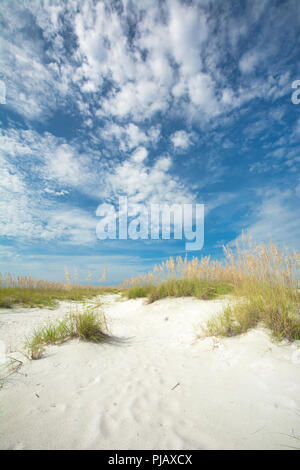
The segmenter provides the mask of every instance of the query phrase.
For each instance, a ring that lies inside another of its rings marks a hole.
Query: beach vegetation
[[[61,319],[49,322],[47,324],[35,329],[31,337],[27,338],[25,344],[26,353],[29,358],[34,360],[42,358],[46,346],[60,344],[74,338],[84,341],[99,343],[109,338],[109,332],[105,316],[98,305],[97,307],[88,307],[82,312],[71,312]]]

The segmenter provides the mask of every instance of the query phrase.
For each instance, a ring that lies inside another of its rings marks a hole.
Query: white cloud
[[[118,144],[119,149],[125,152],[130,151],[135,148],[142,145],[155,147],[158,142],[160,138],[160,126],[150,126],[147,130],[143,130],[134,123],[129,123],[124,126],[114,123],[106,123],[105,127],[100,131],[100,136],[107,142],[112,142],[115,140]]]
[[[234,15],[229,1],[219,13],[213,1],[185,2],[170,0],[165,2],[137,1],[110,2],[87,0],[74,0],[67,2],[2,0],[0,8],[5,28],[1,28],[1,68],[6,89],[6,107],[26,119],[26,127],[30,128],[29,120],[37,120],[40,127],[57,111],[69,111],[84,123],[86,133],[83,145],[78,144],[82,134],[74,142],[46,133],[11,129],[2,136],[0,147],[4,157],[1,161],[2,229],[5,236],[64,237],[69,240],[92,240],[93,219],[88,213],[76,212],[62,204],[58,206],[59,216],[52,211],[55,202],[73,191],[91,198],[109,197],[113,199],[119,192],[129,195],[136,202],[157,202],[192,201],[192,193],[173,173],[172,160],[167,156],[155,157],[154,149],[161,137],[161,130],[152,118],[157,117],[167,125],[173,118],[186,119],[190,125],[222,124],[222,114],[239,108],[257,98],[273,101],[290,92],[291,72],[286,66],[286,55],[280,60],[274,60],[274,51],[280,51],[282,34],[274,35],[270,25],[280,25],[288,43],[293,37],[293,10],[264,1],[245,2],[245,15]],[[175,149],[186,150],[193,142],[193,135],[183,129],[170,136]],[[295,171],[299,156],[295,150],[286,153],[285,166]],[[260,28],[256,37],[252,38],[251,32],[268,7],[269,20]],[[219,177],[222,166],[212,158],[206,168]],[[300,130],[296,126],[288,140],[285,135],[285,142],[298,143]],[[263,128],[260,122],[248,129],[248,137],[254,137]],[[267,199],[257,218],[268,220]],[[285,201],[272,198],[279,211],[287,205]],[[247,42],[247,52],[240,56],[242,42]],[[284,158],[281,145],[274,157]],[[208,182],[205,174],[197,187]],[[87,229],[81,226],[79,219],[85,220]],[[255,168],[265,171],[265,165]],[[270,36],[273,44],[266,45]]]
[[[60,239],[67,243],[79,244],[90,243],[96,240],[95,235],[96,219],[88,212],[58,201],[57,198],[69,193],[65,186],[75,187],[83,192],[89,192],[93,186],[88,185],[92,183],[96,189],[97,181],[97,175],[93,174],[85,155],[80,155],[76,149],[49,134],[41,136],[33,131],[23,131],[11,130],[1,135],[0,143],[1,156],[0,161],[0,232],[3,237],[14,237],[22,240],[33,239],[53,240]]]
[[[278,191],[270,190],[272,191],[266,191],[260,203],[258,203],[254,211],[251,222],[246,222],[245,227],[248,233],[258,242],[262,241],[267,242],[271,239],[277,244],[282,246],[286,246],[293,249],[300,249],[299,240],[299,223],[298,212],[299,202],[295,197],[295,192],[289,191],[282,193]]]
[[[232,16],[231,5],[225,6],[222,15],[216,15],[213,6],[207,8],[207,2],[184,3],[176,0],[161,2],[140,2],[121,2],[118,10],[115,5],[103,1],[81,0],[57,3],[50,0],[45,2],[27,2],[26,7],[14,0],[4,0],[0,8],[6,25],[1,41],[2,47],[2,66],[7,93],[7,106],[29,119],[45,119],[53,114],[55,110],[71,102],[86,119],[97,116],[105,118],[130,119],[142,122],[160,113],[182,112],[200,121],[206,121],[222,112],[238,107],[258,96],[267,99],[273,99],[287,93],[288,77],[284,78],[284,68],[280,69],[273,59],[276,48],[280,47],[279,39],[267,47],[265,37],[270,31],[267,26],[259,33],[255,45],[236,61],[238,41],[245,38],[253,26],[265,12],[268,2],[247,2],[245,17]],[[249,73],[257,70],[258,65],[263,63],[268,76],[259,81],[254,75],[248,83],[241,80],[238,88],[233,91],[230,81],[224,73],[223,54],[225,48],[233,72]],[[289,34],[288,22],[292,20],[291,13],[269,5],[270,14],[274,23],[279,22]],[[145,145],[140,140],[136,145]],[[69,42],[65,40],[68,31]]]
[[[185,150],[185,149],[189,148],[190,145],[192,145],[191,136],[192,135],[183,130],[179,130],[181,131],[177,131],[169,137],[172,142],[174,147],[176,148]]]
[[[130,205],[156,203],[193,202],[193,196],[179,179],[171,174],[172,162],[170,156],[161,156],[152,163],[148,162],[148,149],[143,146],[134,147],[141,138],[138,129],[128,125],[125,129],[128,140],[128,148],[132,143],[132,139],[135,138],[131,155],[118,165],[112,162],[106,167],[99,166],[84,153],[80,153],[76,146],[72,146],[61,139],[48,134],[42,136],[32,131],[23,131],[11,130],[4,133],[0,142],[0,148],[3,152],[1,172],[2,176],[1,183],[1,232],[3,236],[25,239],[59,240],[74,244],[93,243],[95,239],[95,215],[58,200],[74,189],[98,200],[116,201],[119,195],[124,194],[128,196]],[[147,142],[153,135],[156,139],[159,134],[158,129],[154,128],[145,133],[140,133]],[[17,170],[24,155],[28,157],[22,171]],[[121,129],[121,136],[125,128]]]
[[[38,189],[43,190],[43,186],[55,192],[67,191],[68,187],[78,189],[83,192],[88,192],[90,188],[97,185],[98,177],[101,170],[101,162],[95,158],[95,153],[90,149],[89,154],[82,151],[76,143],[67,143],[65,139],[56,137],[49,133],[40,134],[32,130],[26,130],[8,129],[0,133],[0,150],[7,161],[10,161],[15,168],[22,166],[24,170],[24,174],[29,179],[39,179],[42,186]],[[50,185],[54,186],[49,188]]]
[[[94,243],[96,240],[96,230],[97,220],[95,216],[82,209],[72,207],[70,208],[62,206],[54,210],[52,209],[47,215],[47,222],[46,229],[41,233],[41,238],[48,240],[59,239],[69,244],[81,245],[85,244]]]
[[[244,73],[250,73],[254,72],[256,68],[259,64],[262,59],[263,59],[263,55],[255,51],[250,51],[246,53],[245,53],[240,60],[239,65],[240,70]]]
[[[140,148],[128,159],[116,167],[113,173],[108,174],[105,195],[107,200],[115,201],[119,195],[127,195],[130,204],[135,204],[142,203],[148,205],[152,203],[171,203],[193,202],[194,198],[190,191],[184,185],[179,179],[171,175],[170,171],[172,164],[171,158],[167,156],[160,157],[152,166],[147,165],[145,161],[147,154],[144,148]]]
[[[204,13],[195,6],[188,7],[176,1],[174,2],[169,2],[169,15],[170,15],[168,27],[169,33],[170,45],[171,50],[176,61],[180,66],[183,75],[188,77],[199,73],[202,67],[201,53],[201,45],[207,37],[206,17]]]
[[[31,240],[40,239],[48,241],[60,239],[67,243],[78,244],[90,243],[95,241],[95,237],[96,219],[90,215],[87,211],[70,207],[68,205],[50,201],[32,187],[27,184],[21,174],[2,160],[0,167],[1,178],[0,181],[0,232],[2,237],[17,238],[21,240]],[[61,194],[54,193],[57,197]]]
[[[85,185],[95,182],[95,175],[93,175],[93,164],[91,159],[87,155],[79,153],[78,151],[68,144],[62,144],[57,147],[52,154],[47,156],[49,157],[45,161],[45,165],[42,171],[45,180],[54,180],[55,184],[69,185],[83,189],[84,189]]]
[[[138,147],[140,148],[136,149],[131,158],[133,162],[137,163],[138,164],[142,163],[142,162],[147,158],[148,154],[147,150],[143,147]]]
[[[44,190],[44,192],[49,193],[47,194],[52,194],[56,196],[63,196],[70,193],[66,190],[56,191],[50,188],[46,187]]]
[[[33,198],[30,197],[30,193],[24,181],[21,173],[1,156],[0,165],[0,171],[1,175],[0,182],[0,232],[2,237],[14,237],[29,238],[34,236],[36,232],[40,233],[42,229],[40,221],[36,214],[36,205]]]

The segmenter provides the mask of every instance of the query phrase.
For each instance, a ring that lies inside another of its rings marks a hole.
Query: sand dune
[[[222,339],[210,338],[196,339],[195,332],[214,313],[221,310],[226,300],[202,301],[190,298],[162,300],[147,306],[143,300],[120,300],[118,296],[110,295],[103,298],[104,307],[113,338],[111,342],[98,345],[76,341],[48,348],[44,357],[37,361],[25,361],[17,373],[7,378],[0,392],[1,408],[1,449],[278,449],[299,444],[291,435],[300,436],[300,343],[274,345],[263,329],[257,329],[239,337]],[[47,318],[62,316],[69,308],[67,304],[62,304],[58,310],[18,309],[0,312],[0,339],[13,349],[19,349],[25,336]]]

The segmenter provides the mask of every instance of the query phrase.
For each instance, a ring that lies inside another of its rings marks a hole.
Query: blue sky
[[[51,279],[64,279],[63,267],[78,268],[81,281],[85,280],[89,268],[96,283],[104,267],[108,266],[108,283],[118,283],[123,278],[143,272],[167,257],[184,254],[185,240],[101,241],[96,239],[97,207],[104,202],[115,204],[119,195],[126,195],[134,202],[148,204],[153,202],[170,203],[196,202],[205,204],[205,242],[203,250],[192,255],[221,257],[223,243],[233,243],[245,229],[258,241],[272,239],[283,246],[299,249],[299,212],[300,106],[292,103],[292,83],[300,78],[300,4],[299,0],[199,1],[167,1],[25,0],[0,0],[0,79],[6,93],[0,104],[1,133],[0,138],[0,271]]]

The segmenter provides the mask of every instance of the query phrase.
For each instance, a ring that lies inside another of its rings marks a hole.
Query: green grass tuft
[[[152,271],[124,281],[123,285],[127,287],[138,286],[152,286],[147,295],[150,302],[169,296],[193,296],[203,299],[212,299],[230,293],[235,299],[234,303],[220,314],[212,318],[203,329],[208,334],[222,336],[231,336],[243,333],[261,323],[269,329],[277,340],[286,339],[291,341],[300,339],[300,293],[299,284],[300,262],[300,253],[295,251],[291,252],[287,249],[282,249],[270,240],[268,244],[255,242],[249,234],[248,238],[243,232],[240,243],[237,239],[234,249],[228,246],[223,247],[225,257],[223,261],[213,260],[208,256],[200,258],[196,257],[190,259],[179,256],[175,259],[172,257],[155,266]],[[136,288],[132,292],[140,292]]]
[[[147,297],[149,302],[150,303],[166,297],[182,297],[191,296],[202,299],[208,300],[231,293],[234,289],[231,285],[222,283],[212,282],[195,279],[171,279],[156,285],[141,285],[133,286],[123,293],[130,299],[134,299],[142,297]]]
[[[88,287],[81,286],[79,287],[74,287],[69,290],[60,289],[32,288],[6,287],[0,287],[0,308],[11,308],[17,305],[22,307],[55,308],[58,304],[59,301],[80,301],[88,299],[107,293],[118,293],[120,289],[109,287],[90,288]]]
[[[139,298],[148,297],[154,289],[155,288],[151,285],[147,285],[145,286],[135,286],[128,289],[128,291],[125,291],[125,295],[130,299],[134,299]]]
[[[171,279],[160,284],[152,289],[149,294],[148,297],[150,303],[166,297],[184,297],[191,296],[205,300],[209,300],[231,293],[233,289],[232,286],[221,283],[212,282],[195,279],[185,279],[181,280],[175,279]]]
[[[71,314],[69,317],[69,325],[70,331],[69,333],[72,338],[77,337],[82,340],[87,341],[94,342],[98,343],[108,337],[106,321],[104,315],[100,316],[96,314],[92,311],[87,310],[84,314]]]
[[[249,282],[244,286],[237,290],[237,295],[240,294],[241,300],[231,306],[229,306],[221,313],[209,320],[203,330],[207,335],[220,336],[232,336],[246,332],[261,323],[271,331],[275,339],[279,341],[285,338],[291,341],[300,339],[300,296],[298,292],[282,285],[273,286],[260,283],[253,283],[251,286]]]
[[[62,319],[55,322],[51,322],[44,326],[35,330],[31,338],[27,339],[25,345],[29,357],[34,360],[41,358],[47,345],[54,344],[60,344],[72,338],[79,338],[80,340],[98,343],[108,338],[109,336],[105,316],[97,309],[87,308],[85,312],[81,313],[71,313]]]

